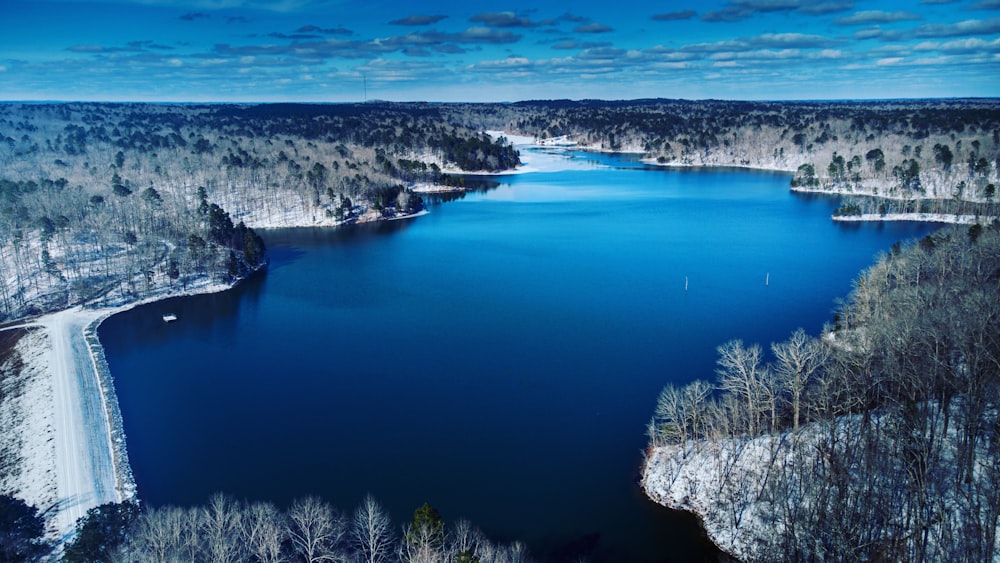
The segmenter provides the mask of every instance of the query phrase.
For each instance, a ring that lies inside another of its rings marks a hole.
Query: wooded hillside
[[[463,126],[450,124],[437,106],[422,104],[396,105],[180,105],[86,104],[0,104],[0,305],[0,320],[86,303],[130,302],[159,293],[185,291],[192,283],[230,283],[264,262],[264,247],[252,227],[328,225],[415,213],[424,205],[407,187],[414,181],[437,182],[445,170],[497,171],[517,166],[519,156],[509,145]]]
[[[785,342],[771,344],[769,357],[759,345],[732,341],[720,345],[716,379],[663,389],[650,428],[651,448],[643,480],[652,497],[671,506],[698,511],[722,548],[748,560],[803,560],[992,561],[997,557],[1000,473],[1000,225],[989,226],[951,227],[912,245],[895,247],[859,278],[853,292],[828,333],[817,339],[798,331]]]
[[[507,127],[512,131],[547,139],[562,137],[581,146],[606,150],[639,152],[661,164],[680,165],[744,166],[797,172],[793,186],[837,193],[856,193],[906,200],[955,200],[981,203],[994,201],[1000,166],[1000,102],[993,99],[840,102],[763,102],[660,100],[522,102],[506,110]]]
[[[994,99],[863,102],[755,102],[670,100],[521,102],[513,104],[433,104],[425,103],[192,105],[65,103],[0,105],[0,321],[86,302],[125,302],[160,293],[183,291],[193,283],[230,282],[257,267],[265,257],[253,227],[328,226],[411,214],[422,209],[423,201],[410,188],[417,183],[454,185],[449,171],[497,172],[518,166],[518,152],[503,139],[493,139],[482,131],[504,130],[591,149],[638,152],[664,165],[734,165],[793,171],[792,188],[860,196],[845,202],[840,214],[937,212],[985,217],[1000,216],[995,192],[1000,166],[1000,102]]]

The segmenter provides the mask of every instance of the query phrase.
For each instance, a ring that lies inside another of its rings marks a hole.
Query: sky
[[[763,100],[1000,97],[1000,0],[704,0],[698,3],[620,0],[561,2],[546,0],[387,1],[381,0],[0,0],[0,100],[235,102],[350,102],[370,100],[496,102],[547,99],[607,99],[666,98]]]

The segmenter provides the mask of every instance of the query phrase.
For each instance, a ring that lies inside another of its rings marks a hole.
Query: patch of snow
[[[410,187],[411,191],[418,193],[434,194],[437,193],[449,193],[466,191],[466,188],[459,186],[450,186],[438,184],[418,183]]]
[[[868,214],[833,216],[834,221],[851,222],[874,221],[910,221],[958,224],[988,224],[994,222],[998,217],[987,216],[926,213],[888,213],[886,214]]]

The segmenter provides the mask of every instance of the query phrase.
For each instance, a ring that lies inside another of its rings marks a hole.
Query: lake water
[[[497,188],[430,205],[431,214],[413,219],[338,229],[289,230],[264,232],[272,262],[269,270],[231,291],[152,304],[110,318],[99,331],[116,384],[140,498],[151,504],[201,504],[215,491],[285,504],[295,497],[316,493],[349,512],[369,491],[387,507],[400,527],[424,501],[436,507],[448,522],[464,516],[498,540],[522,539],[538,558],[574,560],[581,554],[595,561],[682,561],[701,553],[692,522],[645,500],[637,482],[648,420],[662,385],[713,377],[716,346],[734,337],[764,345],[786,338],[798,326],[816,335],[862,269],[897,240],[926,235],[933,227],[909,223],[842,226],[829,220],[836,200],[790,194],[789,175],[741,170],[653,170],[625,157],[576,153],[528,154],[541,171],[500,178]],[[159,315],[174,312],[180,320],[165,325]]]

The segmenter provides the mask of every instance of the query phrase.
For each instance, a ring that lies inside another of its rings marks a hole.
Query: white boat
[[[177,316],[172,313],[168,313],[170,314],[164,314],[162,317],[163,321],[169,323],[177,320]]]

